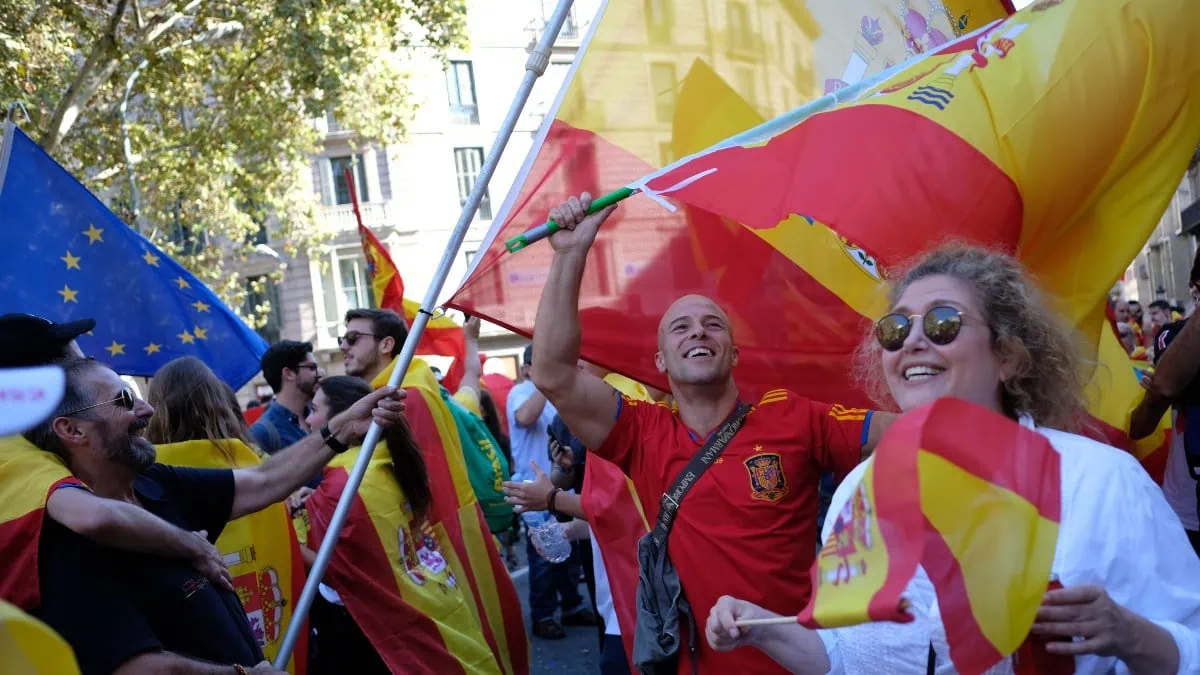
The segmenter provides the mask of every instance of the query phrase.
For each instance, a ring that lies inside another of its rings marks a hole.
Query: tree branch
[[[104,33],[94,45],[83,65],[56,107],[50,123],[42,139],[41,145],[46,152],[52,154],[78,118],[80,111],[102,83],[110,77],[115,70],[118,61],[116,57],[116,34],[129,0],[117,0],[115,9],[109,20]]]

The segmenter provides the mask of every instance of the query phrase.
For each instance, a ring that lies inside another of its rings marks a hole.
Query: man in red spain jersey
[[[722,455],[698,480],[681,505],[667,544],[684,592],[700,622],[721,594],[749,597],[782,614],[799,613],[810,596],[810,568],[814,560],[819,477],[823,470],[845,475],[868,454],[893,416],[814,402],[781,388],[766,393],[754,406]],[[550,214],[563,228],[550,238],[555,253],[536,317],[532,378],[573,432],[594,453],[617,464],[633,479],[648,519],[655,519],[660,497],[708,438],[742,403],[731,373],[739,358],[728,316],[710,298],[693,295],[681,297],[666,310],[659,324],[656,366],[667,374],[677,409],[622,397],[604,381],[576,367],[581,341],[578,300],[586,257],[598,229],[614,207],[586,217],[590,197],[587,193],[552,210]],[[784,673],[778,665],[754,652],[714,653],[699,636],[693,648],[699,673],[730,672],[746,675]],[[681,648],[680,673],[691,673],[689,649]]]

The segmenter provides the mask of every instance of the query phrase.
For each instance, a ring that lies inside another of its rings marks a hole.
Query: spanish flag
[[[0,601],[0,671],[6,675],[76,675],[80,672],[71,647],[61,637],[45,624],[4,601]]]
[[[35,609],[40,603],[40,594],[38,568],[38,546],[47,499],[54,490],[66,484],[83,486],[58,457],[38,448],[21,436],[0,437],[0,598],[25,610]]]
[[[279,502],[260,511],[228,522],[215,544],[232,576],[235,590],[242,604],[252,631],[267,660],[274,661],[291,620],[293,608],[302,591],[306,577],[298,541],[285,505]],[[239,440],[228,439],[217,442],[205,440],[157,445],[158,461],[165,464],[204,469],[237,469],[255,466],[263,462],[258,454]],[[287,670],[295,675],[306,673],[307,659],[307,630],[302,632]]]
[[[908,621],[903,593],[919,562],[935,588],[954,667],[963,674],[980,673],[1016,651],[1028,634],[1049,582],[1061,515],[1061,467],[1059,454],[1045,437],[1007,418],[965,401],[947,398],[900,417],[886,433],[861,480],[837,518],[814,567],[814,596],[797,621],[809,627],[835,627],[882,620]],[[970,438],[963,437],[962,429],[972,429]]]
[[[439,387],[427,363],[414,359],[402,385],[408,392],[406,416],[412,435],[426,462],[434,504],[427,518],[428,526],[414,526],[404,514],[403,500],[386,464],[391,455],[373,456],[346,527],[363,527],[379,536],[378,546],[356,543],[356,552],[344,551],[339,541],[329,572],[353,617],[394,672],[412,672],[413,664],[430,663],[428,673],[500,673],[504,675],[526,675],[529,671],[529,646],[517,592],[490,533],[469,480],[455,421],[441,397]],[[308,502],[315,540],[319,542],[338,499],[352,460],[338,461],[327,472],[320,489]],[[400,555],[400,544],[415,543],[416,565]],[[452,611],[444,597],[453,591],[461,595],[462,609]],[[396,361],[371,384],[377,388],[386,384]]]
[[[410,327],[420,310],[419,302],[404,298],[404,283],[399,271],[386,248],[374,233],[364,225],[359,214],[357,199],[352,193],[354,210],[358,221],[358,229],[376,304],[381,308],[394,311],[405,319]],[[465,368],[465,341],[462,328],[451,319],[443,315],[430,318],[418,345],[418,353],[452,357],[454,361],[444,376],[442,384],[452,392],[457,391]]]

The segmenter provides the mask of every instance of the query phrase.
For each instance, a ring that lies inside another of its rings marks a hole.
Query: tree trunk
[[[129,0],[117,0],[116,6],[103,35],[94,45],[85,62],[58,104],[41,142],[43,149],[48,153],[52,154],[78,118],[80,112],[97,90],[115,71],[118,65],[117,44],[116,33]]]

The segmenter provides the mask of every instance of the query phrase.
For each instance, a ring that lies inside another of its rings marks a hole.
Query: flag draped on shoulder
[[[413,439],[424,457],[434,501],[426,520],[436,535],[433,540],[479,632],[468,638],[465,628],[452,631],[469,651],[447,653],[454,661],[442,660],[447,670],[433,668],[429,673],[458,672],[499,672],[505,675],[526,675],[529,671],[529,645],[517,592],[490,531],[471,484],[455,419],[442,399],[439,386],[429,366],[419,359],[412,361],[401,386],[408,391],[405,416]],[[395,548],[398,524],[389,531],[380,528],[380,517],[398,518],[398,494],[377,502],[365,499],[367,482],[365,478],[357,500],[364,508],[351,513],[371,518],[380,537],[391,537],[377,549],[392,554],[377,564],[389,566],[390,572],[381,577],[383,566],[367,576],[397,580],[393,586],[373,584],[370,593],[388,593],[395,611],[421,611],[418,603],[409,608],[406,600],[396,595],[404,590],[397,584],[408,583],[411,592],[416,581],[407,573],[405,563]],[[332,470],[326,474],[319,493],[328,493],[328,519],[346,478]],[[474,644],[480,639],[493,662],[489,667],[477,662]],[[319,500],[315,512],[310,498],[313,534],[318,540],[325,535],[316,515],[321,510]],[[388,383],[395,361],[371,383],[377,388]],[[335,567],[343,541],[339,541],[331,571]],[[429,644],[437,650],[433,634],[426,631]],[[415,550],[421,562],[420,545],[430,543],[422,538]],[[363,564],[358,557],[346,560],[347,565]],[[442,650],[453,645],[442,641]],[[447,639],[447,632],[442,630],[440,639]]]
[[[8,675],[77,675],[80,671],[72,650],[63,638],[42,622],[26,614],[16,607],[0,599],[0,671]]]
[[[284,504],[278,503],[259,511],[228,522],[215,544],[232,576],[234,588],[245,611],[251,630],[267,660],[274,661],[292,618],[292,613],[306,580],[305,567],[292,521]],[[239,469],[261,464],[261,457],[239,440],[225,439],[218,442],[203,440],[157,445],[158,461],[164,464],[207,469]],[[303,675],[307,667],[307,630],[302,632],[287,670],[294,675]]]
[[[1061,457],[1045,437],[1001,415],[964,401],[946,398],[900,417],[886,432],[861,479],[842,507],[828,516],[835,519],[813,569],[813,598],[797,619],[809,628],[828,628],[878,621],[911,622],[903,594],[919,563],[934,587],[955,671],[978,674],[1017,651],[1027,637],[1050,580],[1061,515]],[[969,440],[962,429],[972,429]]]
[[[0,283],[0,313],[16,312],[33,313],[57,322],[93,317],[98,323],[94,330],[76,339],[83,352],[103,360],[120,374],[149,377],[168,362],[182,356],[197,356],[236,391],[260,371],[260,359],[267,347],[265,341],[230,310],[192,274],[119,219],[92,194],[21,131],[9,123],[0,155],[0,245],[7,275]]]
[[[358,229],[376,304],[381,308],[395,311],[410,327],[420,310],[420,303],[404,297],[404,281],[386,248],[376,235],[360,219]],[[437,316],[430,319],[418,345],[418,353],[452,357],[454,361],[441,382],[448,388],[457,391],[465,366],[465,340],[462,328],[447,316]],[[354,205],[357,216],[357,200]]]
[[[39,540],[47,501],[53,491],[65,485],[83,489],[83,482],[77,479],[57,456],[38,448],[21,436],[0,437],[0,599],[28,611],[40,605],[38,563]]]

